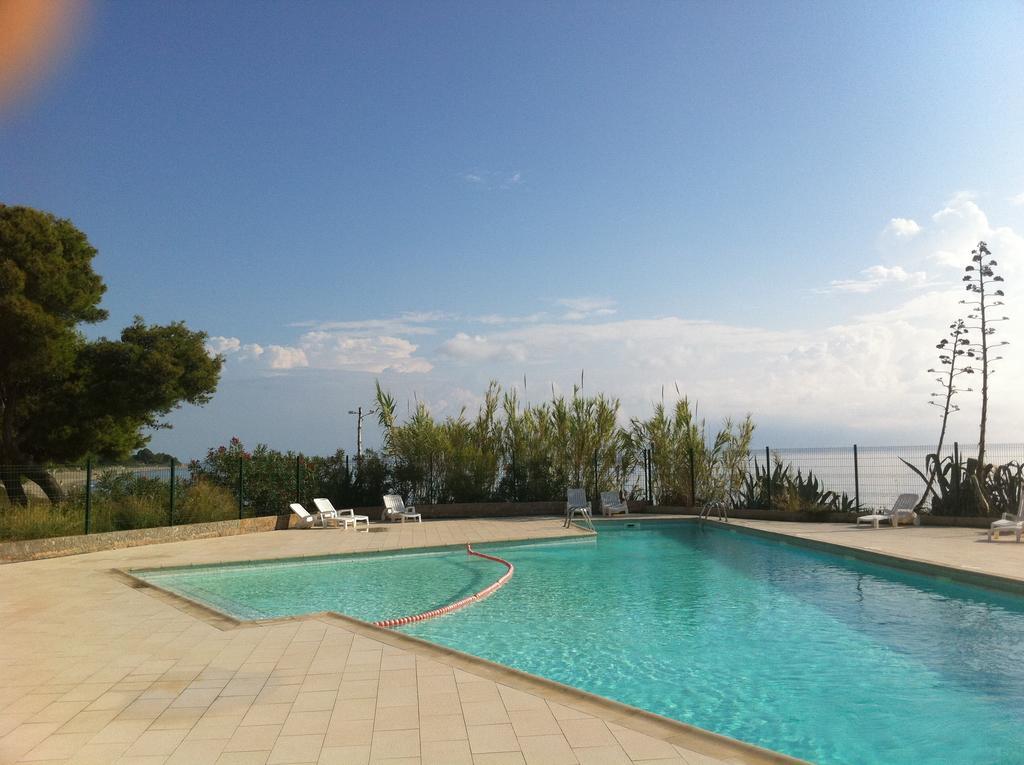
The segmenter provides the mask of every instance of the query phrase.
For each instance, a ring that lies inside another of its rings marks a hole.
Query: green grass
[[[31,498],[27,506],[12,506],[5,495],[0,491],[0,542],[82,534],[85,530],[85,501],[84,490],[70,493],[67,500],[55,506],[45,499]],[[158,492],[154,486],[141,486],[139,494],[126,494],[120,491],[93,490],[90,516],[90,533],[169,526],[169,494],[166,482]],[[237,500],[230,490],[205,482],[189,485],[177,485],[175,498],[174,525],[237,519]]]

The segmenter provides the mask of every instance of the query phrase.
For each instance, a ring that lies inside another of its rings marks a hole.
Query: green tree
[[[189,330],[183,322],[148,326],[139,316],[115,339],[86,340],[79,327],[104,320],[108,314],[98,306],[106,287],[91,265],[97,251],[71,222],[32,208],[0,205],[0,369],[0,466],[0,477],[11,503],[24,504],[27,500],[22,479],[34,481],[54,503],[65,497],[61,487],[45,467],[49,462],[78,460],[88,455],[118,459],[147,444],[143,430],[164,427],[163,417],[184,402],[200,405],[209,402],[219,379],[223,358],[209,356],[204,347],[206,333]]]

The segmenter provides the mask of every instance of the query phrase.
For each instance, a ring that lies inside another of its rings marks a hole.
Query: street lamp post
[[[362,423],[363,419],[376,413],[377,409],[372,409],[364,413],[360,405],[356,410],[349,410],[348,414],[357,416],[357,456],[356,454],[357,465],[361,465],[362,449]]]

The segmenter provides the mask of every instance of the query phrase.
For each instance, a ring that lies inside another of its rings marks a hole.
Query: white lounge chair
[[[292,503],[290,506],[291,511],[303,521],[304,521],[307,527],[314,527],[318,526],[326,528],[329,525],[338,526],[341,522],[336,515],[325,515],[320,512],[313,514],[309,513],[300,503]]]
[[[628,500],[620,500],[618,492],[609,491],[600,493],[600,499],[601,511],[603,515],[608,516],[618,513],[629,514]]]
[[[1008,513],[1004,513],[1001,519],[992,522],[988,535],[988,540],[992,541],[994,537],[998,538],[999,535],[1004,532],[1015,532],[1016,542],[1020,543],[1024,529],[1024,488],[1021,488],[1021,495],[1016,515]]]
[[[422,522],[421,514],[417,513],[413,505],[406,506],[401,496],[396,494],[392,494],[383,496],[385,506],[385,510],[382,516],[382,520],[386,521],[398,519],[403,523],[408,519],[414,519],[418,522]]]
[[[906,493],[898,496],[891,510],[867,514],[858,517],[856,522],[858,526],[862,523],[871,523],[874,528],[879,528],[880,521],[888,521],[893,527],[897,526],[902,518],[907,517],[912,523],[916,517],[915,509],[918,499],[918,494]]]
[[[358,530],[358,522],[361,521],[365,523],[367,531],[369,528],[369,517],[364,515],[356,515],[352,509],[337,510],[328,498],[315,498],[313,501],[322,516],[327,517],[336,517],[343,523],[345,528],[351,525]]]
[[[566,513],[564,526],[567,528],[571,525],[573,519],[576,515],[580,515],[585,519],[592,522],[592,516],[589,501],[583,488],[567,488],[567,496]]]

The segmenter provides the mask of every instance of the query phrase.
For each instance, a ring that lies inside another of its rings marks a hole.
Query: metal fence
[[[736,507],[754,507],[772,510],[863,510],[890,506],[899,493],[925,494],[925,477],[936,465],[933,446],[865,447],[852,446],[827,448],[767,448],[755,451],[724,475],[716,466],[702,465],[691,452],[668,460],[648,449],[607,463],[578,466],[572,474],[552,474],[548,466],[523,459],[459,461],[434,456],[416,461],[371,455],[359,462],[295,456],[257,463],[242,455],[221,460],[214,472],[197,464],[129,465],[0,466],[0,540],[72,535],[253,517],[286,512],[290,502],[311,503],[314,496],[328,496],[336,506],[377,506],[383,493],[397,492],[418,503],[561,500],[568,485],[582,485],[593,498],[601,490],[619,490],[629,498],[654,504],[697,505],[718,498]],[[966,465],[977,446],[952,443],[939,456],[938,477],[922,509],[948,515],[976,515],[982,512],[970,494]],[[1024,483],[1024,444],[989,444],[986,461],[998,467],[984,480],[990,515],[1014,509]]]

